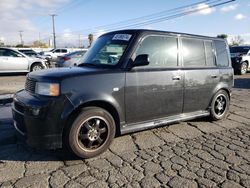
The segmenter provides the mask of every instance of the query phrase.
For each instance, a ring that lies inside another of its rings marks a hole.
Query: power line
[[[97,29],[102,28],[103,30],[104,26],[106,28],[105,32],[120,29],[135,27],[139,27],[156,23],[164,21],[170,20],[192,14],[206,9],[215,7],[230,3],[236,0],[226,0],[228,1],[222,0],[218,0],[210,1],[212,0],[207,0],[205,1],[199,1],[199,2],[183,6],[172,9],[167,10],[157,13],[149,15],[144,16],[137,18],[123,21],[112,24],[100,26],[96,27],[92,29],[91,28],[82,30],[74,31],[72,33],[92,31],[94,34],[98,33]],[[197,5],[203,4],[201,3],[206,3],[207,6],[202,7],[197,9]],[[149,19],[144,19],[144,18],[148,18]],[[129,24],[124,24],[124,23],[128,23]],[[109,26],[113,26],[114,27],[109,27]],[[95,29],[94,31],[92,30]]]
[[[121,29],[131,27],[136,27],[148,25],[161,22],[164,21],[170,20],[181,17],[188,15],[193,14],[200,11],[205,10],[209,8],[213,8],[219,6],[230,3],[236,0],[227,0],[227,1],[220,3],[215,4],[210,6],[197,9],[198,8],[188,10],[184,12],[175,14],[173,15],[160,17],[160,18],[148,20],[143,22],[139,23],[132,24],[120,27],[118,27],[110,29],[110,30],[117,29]]]
[[[78,4],[87,3],[90,1],[74,0],[72,1],[70,1],[70,2],[63,5],[63,6],[56,8],[58,9],[51,10],[54,12],[58,14],[60,13],[61,14],[67,11],[72,9],[74,7],[80,5]],[[39,25],[40,25],[49,19],[46,17],[44,17],[40,19],[41,20],[36,23]],[[48,15],[50,11],[48,11],[47,13]],[[44,15],[46,15],[45,13]]]
[[[91,28],[75,31],[72,32],[78,32],[89,31],[95,29],[93,30],[105,29],[103,30],[110,28],[108,27],[113,27],[125,24],[133,23],[138,22],[142,21],[140,20],[150,19],[163,15],[170,14],[168,13],[173,13],[177,11],[183,11],[183,9],[192,7],[196,5],[198,5],[202,3],[206,3],[212,0],[201,0],[203,1],[198,1],[198,2],[182,6],[175,8],[169,9],[156,13],[139,17],[126,20],[118,22],[113,23],[111,24],[103,25],[92,28]],[[223,1],[221,0],[215,0],[218,1]]]
[[[236,0],[207,0],[205,1],[199,1],[199,2],[183,6],[172,9],[167,10],[157,13],[149,15],[144,16],[137,18],[123,21],[112,24],[106,25],[107,27],[108,28],[104,31],[106,32],[114,30],[122,29],[126,28],[139,27],[152,24],[170,20],[196,13],[197,12],[211,8],[227,4],[232,2]],[[203,3],[207,6],[201,7],[196,6]],[[96,34],[99,32],[96,30],[93,31],[92,34]],[[79,30],[82,31],[89,31],[92,29],[85,29],[83,30]],[[94,27],[96,28],[100,28],[103,26],[98,26],[100,27]],[[78,31],[73,31],[74,34]],[[59,36],[59,38],[62,33],[56,36]],[[138,21],[133,22],[131,21],[136,20]],[[146,19],[142,20],[144,19],[142,18],[148,18]],[[126,22],[128,24],[123,24]],[[112,26],[114,27],[109,27]]]

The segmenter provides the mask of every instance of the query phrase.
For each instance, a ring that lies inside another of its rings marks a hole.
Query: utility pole
[[[53,31],[53,47],[56,48],[56,41],[55,28],[54,17],[58,15],[55,14],[50,14],[51,18],[52,16]]]
[[[23,45],[23,40],[22,35],[23,31],[21,30],[19,31],[20,39],[20,44]]]
[[[41,40],[41,36],[39,31],[39,33],[38,45],[40,48]]]
[[[81,48],[81,36],[80,33],[78,37],[80,38],[78,38],[79,42],[79,48]]]

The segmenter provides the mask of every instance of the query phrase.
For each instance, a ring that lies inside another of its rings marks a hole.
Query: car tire
[[[111,143],[115,135],[116,129],[115,122],[113,118],[110,113],[105,110],[101,108],[95,107],[89,107],[83,109],[73,122],[73,124],[66,130],[66,134],[64,142],[66,142],[67,146],[73,153],[79,157],[84,159],[94,157],[102,153],[107,150]]]
[[[37,71],[44,69],[43,65],[40,63],[34,63],[31,68],[31,70],[32,72]]]
[[[240,75],[243,75],[247,73],[247,71],[248,67],[247,69],[248,66],[246,62],[242,62],[241,67],[240,65],[240,70],[239,71]]]
[[[210,115],[212,119],[213,120],[215,121],[220,120],[225,118],[228,112],[229,106],[229,98],[228,93],[224,90],[220,90],[215,94],[211,103],[211,106]]]

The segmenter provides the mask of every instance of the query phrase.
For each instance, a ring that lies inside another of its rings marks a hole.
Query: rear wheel
[[[214,97],[211,104],[211,111],[210,113],[212,120],[220,120],[224,118],[225,118],[229,108],[229,97],[226,91],[222,90],[221,90],[217,92]]]
[[[85,108],[78,116],[73,123],[69,128],[66,134],[66,140],[67,144],[71,151],[79,157],[84,158],[90,158],[98,155],[104,152],[108,148],[112,141],[115,135],[115,123],[113,118],[105,109],[94,107],[89,108]]]
[[[248,66],[246,62],[243,62],[241,65],[240,70],[240,74],[243,75],[247,73]]]

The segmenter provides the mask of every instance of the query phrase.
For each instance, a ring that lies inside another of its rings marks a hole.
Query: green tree
[[[227,39],[228,37],[228,35],[226,34],[220,34],[216,36],[218,37],[217,38]]]
[[[14,47],[19,48],[24,48],[24,45],[22,44],[18,44]]]
[[[49,46],[47,44],[37,40],[32,43],[32,47],[39,47],[46,48]]]

